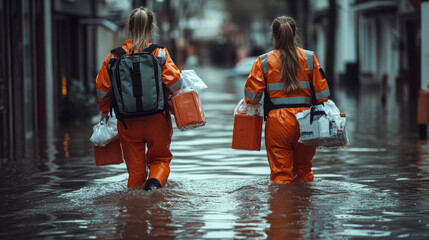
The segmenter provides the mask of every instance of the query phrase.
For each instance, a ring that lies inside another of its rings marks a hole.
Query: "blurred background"
[[[86,122],[98,113],[95,89],[95,79],[103,61],[110,50],[121,45],[127,37],[125,30],[129,14],[135,7],[146,6],[155,13],[160,35],[154,41],[168,48],[173,59],[181,70],[203,66],[226,69],[228,77],[245,79],[250,70],[254,60],[257,56],[272,49],[272,43],[269,35],[270,25],[274,18],[281,15],[292,16],[298,22],[300,46],[314,51],[327,75],[333,99],[336,95],[336,86],[346,85],[356,89],[363,86],[382,88],[392,87],[402,97],[409,99],[409,104],[416,105],[418,92],[421,87],[421,0],[387,0],[383,1],[367,0],[222,0],[216,1],[200,0],[32,0],[0,0],[0,157],[3,163],[9,159],[22,159],[26,153],[46,148],[44,142],[65,124],[78,124]]]
[[[429,215],[429,143],[427,138],[429,75],[429,0],[133,0],[0,0],[0,197],[0,239],[126,239],[130,238],[151,239],[362,239],[385,238],[428,239]],[[127,36],[125,30],[130,12],[138,6],[146,6],[155,13],[160,35],[152,41],[166,47],[180,70],[193,69],[208,87],[201,96],[207,123],[204,127],[182,132],[173,125],[171,172],[165,190],[147,192],[138,189],[127,189],[127,170],[124,164],[99,167],[94,164],[93,146],[89,139],[99,118],[95,86],[95,80],[102,63],[110,50],[122,45]],[[341,111],[347,114],[347,134],[351,144],[346,149],[318,149],[314,159],[315,182],[274,185],[268,178],[270,173],[263,140],[260,152],[231,149],[234,116],[232,112],[243,95],[244,83],[258,55],[273,50],[269,28],[274,18],[283,15],[292,16],[298,23],[299,46],[314,51],[326,74],[333,100]]]

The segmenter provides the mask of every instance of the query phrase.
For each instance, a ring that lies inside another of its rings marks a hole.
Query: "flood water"
[[[415,123],[415,110],[408,101],[406,96],[398,96],[392,87],[387,92],[386,103],[381,102],[380,91],[376,86],[361,87],[360,92],[339,87],[335,88],[337,106],[348,116],[347,129],[351,145],[347,149],[333,150],[318,150],[314,159],[315,182],[274,185],[269,179],[269,169],[264,146],[260,152],[231,149],[234,106],[242,98],[244,79],[226,79],[224,70],[207,67],[195,70],[209,87],[201,96],[207,120],[206,126],[183,132],[175,128],[171,148],[174,157],[171,166],[171,173],[166,187],[160,190],[147,192],[140,188],[127,189],[127,172],[124,164],[112,166],[95,167],[91,143],[88,139],[92,133],[92,124],[62,127],[40,153],[18,162],[6,162],[1,165],[0,239],[29,239],[33,238],[52,239],[219,239],[353,239],[382,238],[429,239],[429,145],[428,141],[419,141]]]

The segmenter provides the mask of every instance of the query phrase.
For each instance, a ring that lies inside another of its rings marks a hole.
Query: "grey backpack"
[[[142,52],[127,54],[123,48],[117,48],[110,51],[119,56],[119,59],[111,58],[108,65],[109,71],[109,75],[112,86],[113,96],[111,103],[111,110],[114,109],[117,119],[120,120],[126,129],[128,129],[123,119],[126,118],[150,115],[165,111],[166,118],[169,120],[169,115],[167,103],[167,96],[166,89],[162,81],[162,69],[159,61],[151,52],[157,48],[162,48],[160,45],[152,44]]]

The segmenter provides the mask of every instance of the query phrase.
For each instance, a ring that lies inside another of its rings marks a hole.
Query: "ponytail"
[[[143,7],[141,7],[133,10],[130,16],[128,30],[131,37],[133,41],[133,45],[130,51],[143,51],[148,45],[148,39],[152,31],[154,26],[153,22],[154,18],[153,14],[150,10]]]
[[[281,78],[284,82],[285,90],[288,94],[298,89],[300,85],[299,81],[297,77],[297,72],[298,68],[302,70],[299,60],[297,52],[297,44],[295,38],[296,25],[294,20],[289,17],[278,17],[273,21],[272,26],[272,34],[274,37],[274,48],[280,50],[281,68]]]

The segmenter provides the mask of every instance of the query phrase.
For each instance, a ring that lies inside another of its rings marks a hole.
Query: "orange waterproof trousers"
[[[316,148],[311,146],[304,145],[298,142],[300,136],[299,125],[296,119],[295,114],[298,109],[289,109],[283,108],[270,111],[267,120],[265,130],[265,140],[268,159],[271,171],[270,178],[273,182],[284,184],[290,183],[294,181],[313,181],[314,174],[312,170],[312,159],[315,154]]]
[[[118,132],[124,155],[125,160],[129,175],[128,183],[128,187],[142,186],[145,182],[149,169],[149,178],[157,178],[164,187],[170,172],[169,164],[172,158],[170,150],[170,146],[172,135],[172,120],[167,121],[164,113],[158,113],[153,115],[124,119],[128,129],[125,129],[120,121],[118,121]],[[146,150],[147,145],[147,154]]]

